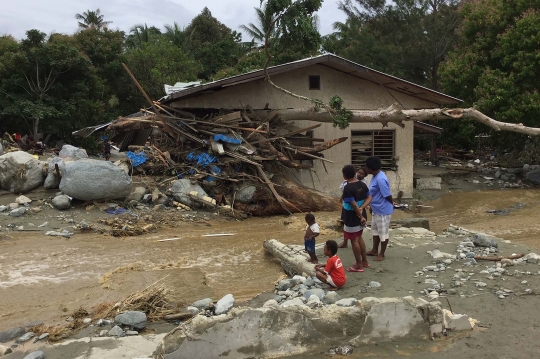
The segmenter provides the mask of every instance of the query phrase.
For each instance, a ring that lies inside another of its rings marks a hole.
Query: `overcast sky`
[[[25,0],[24,2],[12,0],[0,0],[0,35],[10,34],[19,39],[23,38],[27,30],[35,28],[48,34],[52,32],[66,33],[70,34],[77,30],[77,21],[74,17],[76,13],[82,13],[87,10],[94,10],[99,8],[107,21],[113,21],[110,28],[126,31],[135,24],[144,23],[162,28],[164,24],[171,24],[176,21],[182,26],[186,26],[194,16],[201,12],[205,6],[209,8],[214,17],[234,30],[239,30],[240,24],[247,24],[255,21],[255,12],[253,8],[260,5],[260,0],[74,0]],[[345,16],[337,7],[338,0],[325,0],[319,13],[321,33],[326,34],[332,32],[332,24],[336,21],[344,21]],[[244,37],[246,41],[251,40]]]

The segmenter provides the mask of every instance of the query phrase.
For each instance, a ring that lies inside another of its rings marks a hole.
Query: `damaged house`
[[[264,70],[259,70],[213,82],[191,86],[172,93],[159,101],[164,106],[191,113],[198,113],[242,111],[247,106],[262,118],[266,118],[274,110],[279,110],[281,118],[289,123],[289,127],[282,130],[289,134],[296,129],[309,129],[301,132],[309,137],[308,143],[296,145],[313,146],[327,139],[348,138],[342,143],[324,151],[324,161],[308,158],[299,161],[312,167],[298,170],[295,176],[301,184],[332,196],[340,196],[339,185],[342,181],[341,168],[350,163],[358,167],[364,165],[366,158],[373,155],[380,157],[395,195],[401,194],[405,197],[411,197],[413,190],[413,151],[414,121],[405,121],[400,125],[390,122],[386,128],[379,122],[352,123],[344,130],[334,127],[331,122],[318,122],[311,119],[307,110],[302,117],[297,114],[287,118],[287,111],[313,108],[313,103],[288,95],[271,86],[265,79]],[[404,109],[426,109],[444,107],[457,104],[460,100],[352,62],[331,54],[327,54],[269,68],[268,72],[275,84],[296,94],[325,101],[338,94],[343,99],[345,107],[350,110],[381,110],[397,103]],[[302,136],[299,141],[307,141]]]

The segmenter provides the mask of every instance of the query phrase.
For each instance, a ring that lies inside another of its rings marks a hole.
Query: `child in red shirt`
[[[338,244],[333,240],[328,240],[324,247],[324,255],[329,257],[325,266],[321,265],[315,265],[316,274],[317,278],[321,281],[325,283],[330,284],[328,290],[336,290],[340,288],[344,285],[346,281],[346,277],[343,265],[340,259],[336,254],[338,250]]]

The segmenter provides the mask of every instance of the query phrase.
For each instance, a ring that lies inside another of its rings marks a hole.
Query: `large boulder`
[[[175,181],[171,189],[171,192],[176,201],[181,203],[190,207],[199,207],[200,205],[191,200],[188,194],[193,191],[197,192],[199,197],[208,196],[206,192],[197,184],[192,184],[190,179],[184,179],[186,178]]]
[[[80,160],[66,163],[59,188],[64,194],[77,199],[86,201],[110,199],[123,199],[131,193],[132,185],[131,178],[119,167],[108,161],[95,160],[89,159]]]
[[[44,189],[55,189],[59,188],[59,186],[61,179],[61,172],[65,166],[64,160],[59,157],[55,157],[49,161],[48,165],[48,169],[47,176],[44,183]],[[60,172],[60,176],[56,173],[55,165],[58,165]]]
[[[536,170],[529,171],[526,175],[526,180],[536,185],[540,185],[540,169],[536,169]]]
[[[120,314],[115,317],[115,323],[121,325],[132,327],[138,329],[144,329],[147,324],[147,318],[145,313],[138,311],[127,311],[127,312]]]
[[[88,158],[88,156],[85,150],[71,145],[64,145],[59,153],[59,157],[64,158],[83,159]]]
[[[23,151],[16,151],[0,156],[0,188],[7,190],[14,193],[26,193],[40,186],[44,182],[43,169],[43,164],[31,155]]]

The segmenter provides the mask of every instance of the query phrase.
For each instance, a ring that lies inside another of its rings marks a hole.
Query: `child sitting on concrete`
[[[316,223],[314,214],[308,214],[305,216],[306,226],[306,231],[304,237],[305,250],[309,254],[310,258],[308,261],[309,262],[316,264],[318,263],[318,259],[315,253],[315,239],[319,234],[320,230],[319,225]]]
[[[338,250],[338,246],[336,241],[332,240],[328,240],[324,247],[324,255],[329,257],[325,266],[321,265],[315,265],[316,274],[317,278],[321,281],[325,283],[330,284],[328,290],[336,290],[340,288],[344,285],[346,281],[346,277],[343,265],[340,259],[336,254]]]

